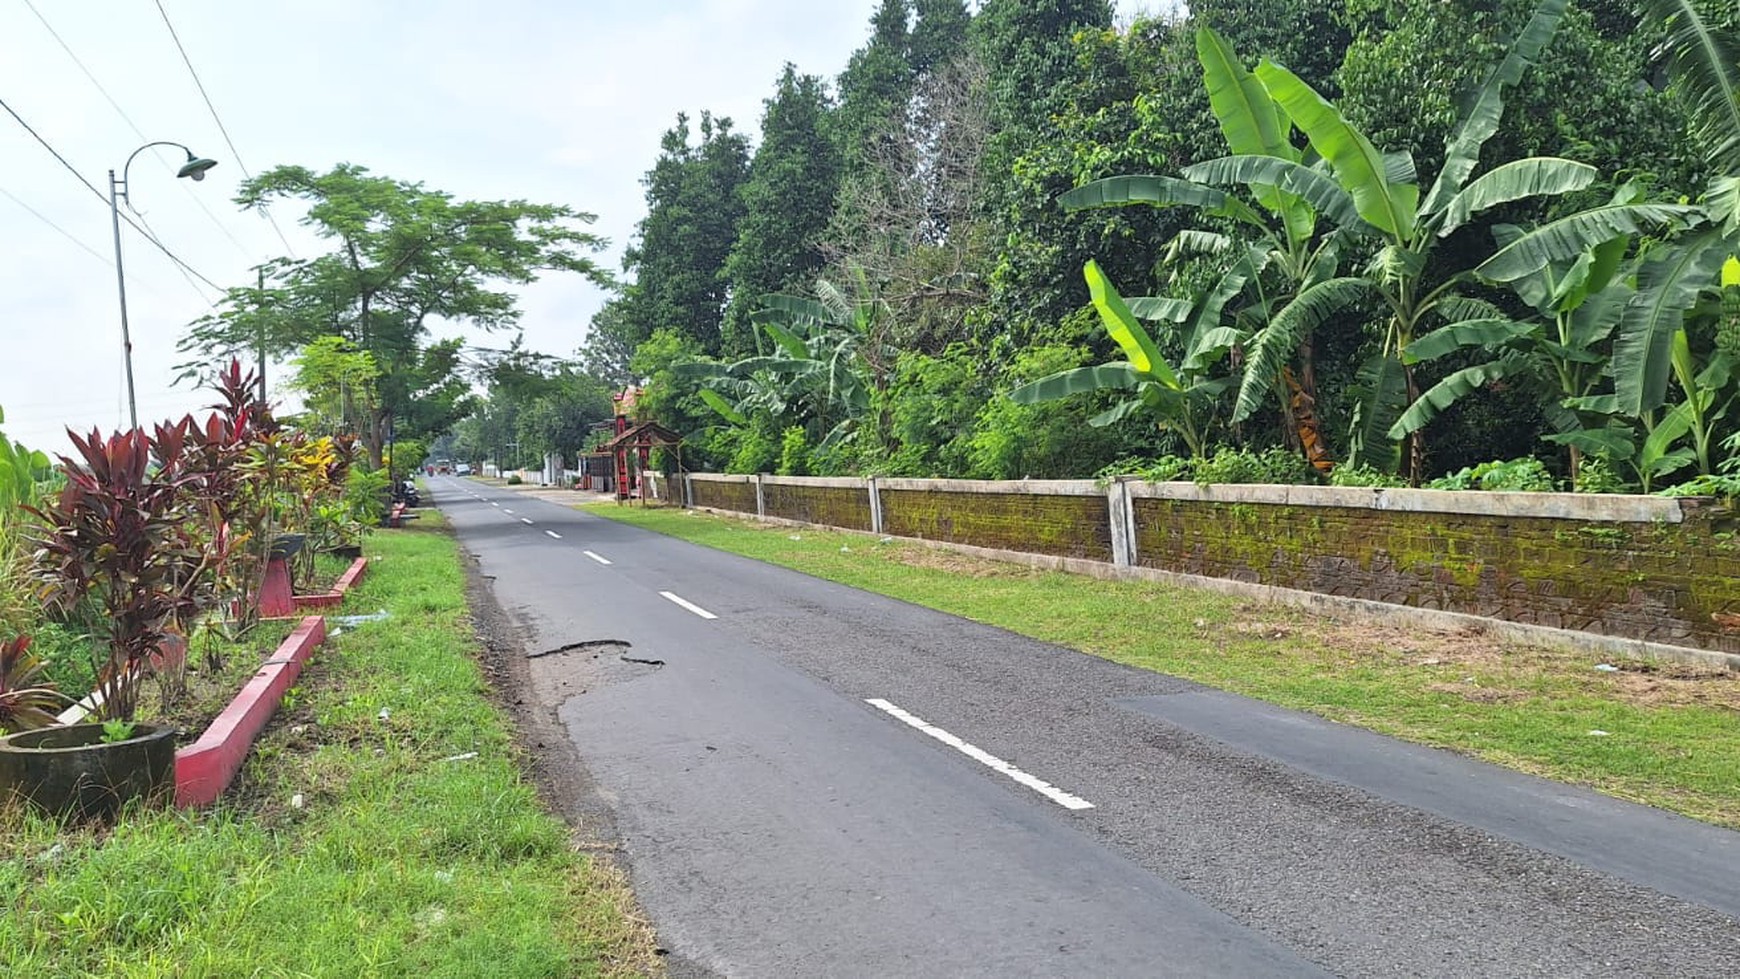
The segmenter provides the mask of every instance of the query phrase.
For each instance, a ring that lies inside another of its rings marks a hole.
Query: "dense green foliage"
[[[971,14],[960,0],[883,0],[833,90],[788,66],[769,101],[753,163],[745,139],[705,116],[699,148],[681,119],[647,177],[648,212],[628,261],[635,280],[594,319],[580,362],[614,384],[651,379],[641,412],[685,433],[688,467],[972,477],[1093,474],[1114,463],[1186,478],[1282,478],[1366,485],[1389,483],[1648,491],[1679,484],[1722,488],[1724,456],[1734,448],[1740,285],[1722,286],[1720,265],[1740,250],[1740,44],[1732,6],[1696,0],[1197,0],[1185,11],[1116,24],[1105,0],[986,0]],[[826,288],[875,317],[853,340],[786,319],[799,292],[827,304]],[[694,184],[718,193],[702,229],[679,191]],[[1277,459],[1290,453],[1300,466],[1215,466],[1211,459]],[[1122,314],[1089,296],[1130,296]]]

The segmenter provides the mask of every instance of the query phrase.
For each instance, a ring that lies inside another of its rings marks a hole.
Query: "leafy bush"
[[[1586,456],[1579,465],[1574,487],[1574,492],[1599,494],[1606,493],[1623,493],[1629,490],[1630,486],[1617,472],[1610,461],[1600,457]]]
[[[800,426],[790,426],[782,433],[780,456],[777,474],[784,476],[801,476],[809,474],[810,464],[808,441],[804,429]]]
[[[1192,461],[1183,457],[1168,455],[1155,458],[1127,457],[1121,458],[1101,468],[1095,475],[1096,480],[1104,483],[1120,476],[1134,476],[1146,482],[1188,481],[1193,471]]]
[[[1329,481],[1331,486],[1354,487],[1375,487],[1392,488],[1405,487],[1407,482],[1395,474],[1362,463],[1357,465],[1338,465],[1330,473]]]
[[[772,471],[776,467],[780,452],[780,447],[769,432],[759,425],[751,428],[737,430],[735,450],[726,465],[725,472],[733,474],[754,474]]]
[[[522,485],[524,480],[516,473],[509,475],[506,481],[508,485]]]
[[[1532,456],[1504,461],[1491,461],[1447,475],[1431,482],[1428,489],[1527,492],[1553,492],[1557,487],[1553,477],[1540,460]]]
[[[1211,457],[1195,461],[1193,479],[1200,484],[1300,484],[1317,482],[1315,474],[1302,455],[1280,447],[1273,447],[1259,452],[1222,446]]]

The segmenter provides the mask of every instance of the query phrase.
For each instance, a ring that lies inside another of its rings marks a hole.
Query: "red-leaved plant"
[[[198,582],[205,580],[207,550],[188,526],[194,513],[184,486],[190,478],[184,470],[187,422],[158,427],[156,439],[137,429],[104,438],[94,430],[87,438],[68,432],[78,457],[60,457],[67,483],[57,497],[32,510],[42,521],[34,568],[46,604],[66,612],[93,595],[107,616],[106,656],[97,665],[102,718],[130,720],[136,710],[138,688],[152,654],[161,648],[171,624],[188,619],[198,607]]]
[[[46,677],[46,665],[30,651],[31,640],[29,636],[19,635],[10,640],[0,641],[0,735],[50,726],[57,723],[56,712],[68,704],[70,699],[60,694]]]

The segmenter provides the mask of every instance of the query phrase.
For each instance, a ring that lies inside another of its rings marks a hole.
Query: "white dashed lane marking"
[[[865,702],[931,737],[944,743],[992,769],[1037,792],[1067,809],[1078,810],[1093,808],[1092,803],[1063,791],[1040,779],[1023,771],[944,730],[935,726],[883,699],[873,698]]]
[[[717,619],[716,615],[668,591],[661,591],[660,595],[689,611],[705,619]]]

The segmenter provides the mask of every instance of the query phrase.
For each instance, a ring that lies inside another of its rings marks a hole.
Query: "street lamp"
[[[114,170],[109,170],[110,200],[115,252],[115,263],[120,307],[128,406],[131,426],[136,431],[138,427],[130,334],[128,319],[123,269],[118,201],[126,198],[131,209],[127,176],[131,164],[140,152],[155,146],[174,146],[183,150],[188,158],[175,174],[179,178],[186,177],[198,181],[203,180],[207,171],[218,164],[215,160],[195,156],[192,151],[182,144],[170,141],[155,141],[144,144],[130,154],[123,167],[118,181]]]

